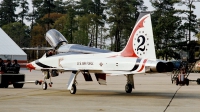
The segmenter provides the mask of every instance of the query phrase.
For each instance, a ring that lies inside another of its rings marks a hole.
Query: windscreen
[[[50,29],[52,30],[49,30],[46,34],[45,38],[51,46],[55,48],[59,46],[60,45],[67,44],[68,42],[64,36],[58,31],[54,29]]]

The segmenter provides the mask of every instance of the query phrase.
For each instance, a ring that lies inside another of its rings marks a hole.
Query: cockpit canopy
[[[66,44],[68,44],[68,42],[64,36],[58,31],[54,29],[50,29],[52,30],[49,30],[46,34],[45,38],[51,46],[55,48],[56,49],[60,46]]]

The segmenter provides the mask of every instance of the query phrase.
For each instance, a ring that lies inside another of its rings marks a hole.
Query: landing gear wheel
[[[15,88],[22,88],[24,84],[18,84],[14,83],[13,86]]]
[[[44,82],[42,84],[42,89],[45,90],[47,89],[47,84],[48,83]]]
[[[200,78],[197,79],[197,84],[200,85]]]
[[[126,93],[131,93],[132,91],[132,85],[131,84],[127,84],[126,83],[125,88]]]
[[[76,92],[76,86],[77,85],[73,84],[71,89],[70,92],[71,94],[75,94]]]
[[[35,82],[35,85],[38,85],[39,83],[39,81],[37,79]]]

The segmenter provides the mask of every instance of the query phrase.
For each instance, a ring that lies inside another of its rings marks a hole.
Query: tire
[[[24,84],[15,84],[17,83],[13,84],[13,87],[16,88],[22,88]]]
[[[47,84],[48,83],[44,82],[42,84],[42,89],[45,90],[47,89]]]
[[[37,79],[35,82],[35,85],[38,85],[39,83],[39,81]]]
[[[197,84],[200,85],[200,78],[197,79]]]
[[[71,94],[75,94],[76,92],[76,86],[77,85],[73,84],[71,89],[70,92]]]
[[[132,91],[132,85],[131,84],[127,84],[126,83],[125,88],[126,93],[131,93]]]

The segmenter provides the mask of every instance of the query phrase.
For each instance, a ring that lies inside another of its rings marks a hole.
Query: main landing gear
[[[125,85],[125,89],[126,93],[131,93],[132,92],[132,88],[134,88],[134,79],[133,74],[128,74],[130,75],[126,75],[127,79],[127,84]]]
[[[76,77],[80,71],[72,71],[72,73],[69,80],[67,86],[68,91],[69,90],[71,94],[75,94],[77,89],[76,86],[77,82],[76,81]]]
[[[70,92],[71,94],[75,94],[77,90],[76,84],[77,86],[76,78],[78,74],[80,71],[73,71],[71,75],[67,84],[67,88]],[[127,78],[127,84],[125,85],[125,89],[126,93],[131,93],[133,88],[134,88],[134,79],[133,75],[135,74],[128,74],[130,75],[125,75]]]
[[[76,92],[76,86],[77,85],[73,84],[70,90],[71,95],[72,94],[75,94]]]
[[[127,84],[126,83],[125,88],[126,93],[131,93],[132,91],[132,85],[131,84]]]

